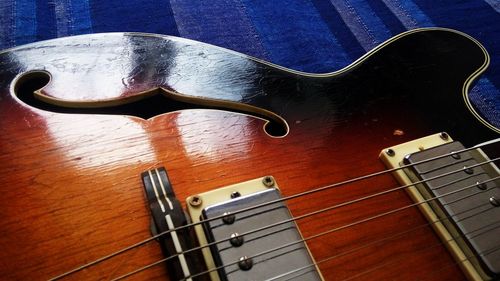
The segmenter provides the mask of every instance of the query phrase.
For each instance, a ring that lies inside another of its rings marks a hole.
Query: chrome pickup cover
[[[467,277],[471,281],[489,280],[498,278],[498,247],[485,251],[483,255],[492,255],[493,259],[487,261],[474,258],[481,255],[480,250],[474,248],[468,240],[459,238],[466,236],[468,232],[473,230],[464,230],[456,226],[458,222],[453,222],[452,218],[461,220],[460,216],[464,216],[461,210],[450,210],[450,206],[457,197],[453,199],[449,198],[439,202],[438,198],[432,199],[445,191],[438,191],[447,186],[454,181],[448,178],[446,183],[431,182],[428,186],[415,183],[431,178],[427,174],[433,168],[419,166],[413,171],[406,169],[400,169],[402,164],[418,161],[414,158],[425,158],[420,152],[429,151],[427,157],[437,156],[438,152],[432,152],[435,148],[439,149],[448,148],[440,152],[446,154],[460,149],[447,133],[439,133],[383,149],[380,154],[380,158],[388,168],[394,169],[393,174],[398,181],[403,185],[410,196],[417,203],[419,208],[439,236]],[[491,163],[481,148],[473,148],[470,152],[455,158],[450,154],[445,158],[448,158],[448,164],[456,164],[455,169],[459,169],[462,177],[469,178],[472,182],[472,193],[478,194],[462,194],[453,196],[479,198],[479,205],[489,206],[494,213],[482,218],[486,224],[493,223],[475,232],[490,230],[487,235],[492,233],[498,237],[499,217],[498,212],[500,208],[493,206],[488,202],[484,202],[484,198],[498,195],[498,181],[488,183],[483,191],[484,186],[478,187],[474,186],[477,181],[481,182],[486,173],[488,178],[497,178],[500,172],[495,164]],[[463,168],[472,164],[485,161],[489,162],[472,171]],[[470,182],[462,183],[457,187],[460,182],[455,179],[454,190],[469,186]],[[488,150],[497,156],[498,146]],[[498,238],[494,238],[494,243],[498,246]],[[484,243],[481,248],[488,247]],[[478,205],[475,201],[472,205]],[[446,172],[440,170],[441,174]],[[495,222],[490,221],[495,218]]]
[[[267,176],[208,191],[191,196],[186,199],[189,214],[193,223],[206,222],[201,225],[195,225],[195,229],[205,260],[212,281],[225,280],[323,280],[322,276],[313,259],[284,201],[279,200],[281,196],[278,185],[272,176]],[[208,222],[207,218],[213,218],[231,211],[235,215],[233,224],[227,224],[221,218]],[[243,243],[239,246],[240,240],[232,243],[227,240],[236,232],[241,235],[237,237],[243,239]],[[251,259],[251,264],[246,262],[246,267],[238,264],[240,258],[245,256]],[[222,241],[211,248],[205,247],[209,242]],[[247,207],[260,205],[251,210]],[[223,270],[216,271],[218,267],[224,267]],[[240,213],[239,210],[247,210]]]
[[[488,161],[475,150],[466,151],[461,153],[452,153],[457,151],[461,151],[466,148],[459,142],[451,142],[405,156],[404,164],[409,165],[410,177],[417,181],[423,181],[417,187],[427,200],[431,200],[430,205],[448,229],[459,234],[455,239],[470,259],[477,258],[476,262],[480,264],[488,275],[498,277],[500,273],[500,229],[500,208],[490,202],[491,197],[500,199],[499,181],[493,179],[499,175]],[[450,155],[432,161],[420,163],[424,160],[448,154]]]
[[[204,224],[206,233],[209,243],[226,239],[231,236],[235,237],[232,243],[228,241],[216,244],[211,247],[216,266],[228,265],[219,270],[219,274],[223,280],[267,280],[273,278],[272,280],[321,280],[302,238],[293,221],[290,222],[291,215],[284,203],[282,201],[233,215],[228,215],[225,220],[221,219],[210,221]],[[281,197],[277,188],[271,188],[264,191],[230,200],[204,209],[202,213],[203,219],[208,219],[275,200]],[[240,265],[233,262],[243,259],[244,264]],[[249,233],[248,235],[238,236],[244,233]],[[245,262],[244,257],[249,257]]]

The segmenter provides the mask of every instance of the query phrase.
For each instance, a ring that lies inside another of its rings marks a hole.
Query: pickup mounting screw
[[[234,215],[229,212],[224,212],[223,215],[222,221],[226,224],[233,224],[235,220],[235,215]]]
[[[489,198],[490,203],[494,206],[496,207],[500,207],[500,201],[493,196]]]
[[[395,155],[395,151],[393,149],[389,148],[390,149],[386,149],[385,153],[389,156],[391,156],[391,157]]]
[[[275,183],[273,178],[271,176],[267,176],[265,177],[264,177],[262,181],[265,186],[268,187],[273,187]]]
[[[233,191],[235,192],[232,192],[230,196],[232,200],[233,199],[241,196],[241,194],[237,191]]]
[[[240,257],[238,264],[241,270],[246,270],[244,271],[251,269],[253,265],[253,263],[252,259],[247,257],[248,256],[242,256],[244,257]]]
[[[192,196],[189,200],[189,204],[194,207],[197,207],[201,205],[202,204],[202,200],[200,196],[196,195],[194,196]]]
[[[439,135],[442,140],[447,140],[449,139],[449,135],[447,133],[443,132],[441,132],[440,135]]]

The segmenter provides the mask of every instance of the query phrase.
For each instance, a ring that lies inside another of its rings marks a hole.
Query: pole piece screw
[[[451,157],[456,160],[462,159],[461,158],[460,154],[453,152],[452,151]]]
[[[251,269],[253,265],[253,263],[252,259],[247,257],[248,256],[241,256],[238,263],[240,269],[246,271]]]
[[[224,211],[222,220],[225,224],[230,225],[228,224],[233,224],[235,221],[235,215],[234,215],[229,212],[225,212]]]
[[[477,181],[476,183],[476,187],[480,189],[481,190],[485,190],[487,189],[487,185],[485,183]]]
[[[496,207],[500,207],[500,200],[499,200],[495,197],[493,196],[489,198],[490,203],[494,206]]]
[[[237,247],[238,247],[242,245],[244,241],[242,236],[235,232],[236,233],[232,233],[229,240],[232,246]]]
[[[466,166],[465,165],[463,169],[465,173],[470,175],[474,174],[474,170],[471,168]]]

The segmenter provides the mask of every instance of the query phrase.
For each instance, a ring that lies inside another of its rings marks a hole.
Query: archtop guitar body
[[[500,130],[478,114],[467,95],[472,82],[488,67],[489,55],[478,42],[463,33],[444,29],[420,29],[404,33],[387,41],[344,69],[325,74],[310,74],[293,71],[224,49],[183,39],[165,36],[129,33],[95,34],[44,41],[0,52],[0,276],[1,280],[46,280],[151,237],[150,223],[151,218],[140,175],[145,171],[164,166],[176,195],[185,207],[187,197],[225,186],[269,175],[274,177],[285,197],[384,170],[379,154],[382,149],[443,131],[468,147],[499,137]],[[325,280],[465,280],[464,273],[416,206],[307,241],[308,248],[316,261],[332,258],[317,265]],[[414,203],[403,189],[295,221],[304,238]],[[287,204],[293,216],[300,216],[323,208],[400,186],[390,173],[289,200]],[[109,280],[163,258],[158,242],[152,241],[103,262],[70,275],[62,280]],[[130,276],[131,280],[168,280],[166,267],[162,264]],[[493,149],[489,158],[498,157],[500,152]]]

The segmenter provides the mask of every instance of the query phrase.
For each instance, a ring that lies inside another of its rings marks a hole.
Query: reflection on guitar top
[[[140,33],[95,34],[51,40],[14,48],[0,53],[0,172],[1,200],[0,274],[8,280],[99,280],[103,279],[164,280],[485,280],[499,278],[500,246],[498,227],[500,223],[499,129],[478,113],[467,97],[470,86],[489,65],[489,56],[480,43],[465,34],[448,29],[432,28],[408,31],[385,42],[346,68],[328,74],[309,74],[290,70],[213,46],[184,39]]]

